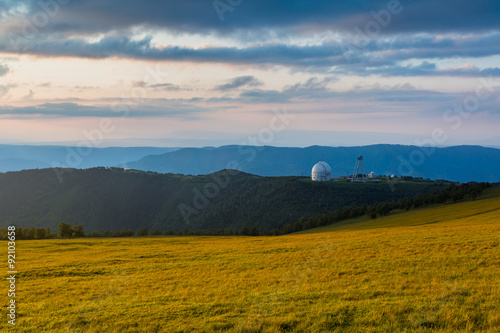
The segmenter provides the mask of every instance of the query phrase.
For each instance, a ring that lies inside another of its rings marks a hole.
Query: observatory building
[[[311,177],[313,181],[331,181],[332,171],[329,165],[325,162],[317,162],[312,169],[312,175]]]

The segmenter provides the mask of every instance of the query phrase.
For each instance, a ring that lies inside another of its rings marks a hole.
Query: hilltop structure
[[[325,162],[317,162],[312,169],[312,175],[311,177],[313,181],[330,181],[332,178],[332,171],[330,166]]]
[[[364,164],[363,157],[362,155],[357,158],[357,159],[354,171],[351,180],[351,182],[366,182],[367,178],[366,175],[366,170]]]

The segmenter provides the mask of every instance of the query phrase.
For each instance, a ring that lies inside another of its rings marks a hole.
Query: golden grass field
[[[275,237],[164,237],[17,241],[17,289],[18,318],[15,329],[9,328],[5,314],[1,331],[32,332],[360,332],[500,332],[500,187],[485,191],[483,196],[473,201],[393,214],[373,221],[365,217],[298,234]]]

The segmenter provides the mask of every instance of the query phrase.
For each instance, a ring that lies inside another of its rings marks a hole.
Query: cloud
[[[10,89],[10,87],[5,85],[0,85],[0,97],[2,97],[8,94],[8,93]]]
[[[309,80],[304,83],[298,83],[292,86],[286,88],[283,92],[285,94],[297,98],[297,97],[305,99],[315,99],[328,98],[332,96],[332,91],[327,88],[328,84],[333,82],[337,82],[338,80],[336,77],[330,76],[320,80],[315,77],[310,78]]]
[[[229,2],[229,10],[224,12],[221,19],[212,1],[201,0],[175,1],[149,0],[146,4],[132,0],[82,0],[69,2],[58,6],[57,15],[53,15],[42,29],[47,32],[84,33],[104,33],[136,27],[142,27],[152,29],[163,29],[179,33],[214,33],[225,35],[232,32],[276,30],[305,32],[322,30],[343,31],[352,31],[355,25],[363,29],[368,22],[375,20],[374,13],[388,10],[391,5],[398,10],[393,10],[389,22],[384,28],[384,33],[404,32],[488,31],[500,27],[499,17],[500,7],[497,1],[487,0],[468,1],[464,0],[421,0],[417,1],[379,0],[336,1],[326,0],[319,0],[312,2],[308,0],[278,0],[274,1],[262,0],[244,1],[238,4]],[[26,20],[32,21],[33,15],[46,12],[38,0],[28,0],[21,3],[12,1],[2,2],[0,13],[23,14]],[[13,18],[7,26],[12,30],[21,31],[18,26],[24,23],[18,18]]]
[[[0,64],[0,76],[5,76],[10,70],[8,66],[6,65]]]
[[[232,79],[228,83],[215,87],[215,90],[224,91],[233,90],[244,86],[248,86],[255,87],[264,84],[253,76],[241,76]]]
[[[492,32],[486,34],[433,36],[429,35],[406,36],[400,35],[387,39],[375,39],[366,44],[347,39],[326,41],[319,45],[291,45],[280,43],[251,45],[246,47],[226,46],[202,46],[198,47],[162,46],[153,44],[151,35],[138,40],[125,36],[106,36],[95,42],[90,42],[81,38],[73,38],[66,40],[57,40],[53,38],[41,39],[34,43],[17,44],[22,53],[52,56],[67,56],[91,58],[103,58],[116,57],[163,61],[185,61],[207,63],[219,63],[260,66],[284,66],[303,71],[339,74],[402,76],[411,75],[428,75],[467,76],[498,75],[498,68],[481,69],[460,69],[441,71],[431,63],[422,62],[419,66],[401,66],[400,62],[412,59],[441,59],[465,57],[486,57],[500,54],[500,32]],[[258,84],[249,77],[241,77],[215,88],[227,89],[250,80],[247,84]],[[0,51],[8,52],[12,51],[5,37],[0,37]]]
[[[48,56],[65,56],[100,59],[104,58],[115,57],[150,60],[188,61],[197,62],[247,64],[283,64],[308,66],[320,63],[326,65],[333,64],[327,58],[333,55],[342,55],[339,46],[336,50],[330,46],[311,46],[307,47],[291,46],[282,44],[275,45],[252,46],[245,48],[208,46],[195,48],[175,46],[160,47],[152,44],[152,36],[147,36],[138,41],[126,36],[106,36],[96,42],[89,42],[81,38],[73,38],[65,40],[54,38],[40,39],[35,43],[21,40],[15,44],[16,48],[12,47],[6,36],[0,39],[0,51],[9,52],[16,52]]]
[[[156,90],[174,91],[178,91],[181,90],[181,87],[180,86],[169,83],[157,83],[159,84],[154,84],[147,86]],[[184,90],[186,90],[187,89],[182,89]]]
[[[195,104],[182,103],[175,100],[168,100],[162,99],[158,101],[149,100],[150,103],[144,103],[131,106],[129,102],[117,99],[113,105],[99,106],[89,106],[70,102],[58,103],[47,103],[24,107],[0,106],[0,116],[4,116],[8,118],[23,118],[40,117],[61,118],[84,117],[131,118],[150,118],[161,117],[165,118],[172,117],[186,119],[192,119],[199,118],[201,113],[206,113],[212,109],[200,107]]]
[[[18,86],[18,84],[9,83],[9,84],[4,85],[0,85],[0,97],[6,98],[4,97],[7,96],[11,88],[14,88]]]
[[[165,83],[149,84],[142,80],[140,81],[133,81],[132,84],[134,87],[149,88],[156,90],[173,91],[177,91],[181,90],[181,88],[182,87],[169,83]],[[182,89],[183,90],[191,90],[189,89]]]
[[[23,119],[73,118],[78,117],[133,118],[173,118],[187,120],[201,119],[224,109],[234,109],[243,104],[259,104],[294,103],[290,112],[298,113],[333,114],[351,114],[356,117],[362,114],[378,117],[403,116],[428,117],[441,119],[443,113],[457,103],[462,103],[469,93],[442,92],[419,89],[407,83],[398,84],[391,86],[375,84],[371,85],[359,85],[350,90],[344,91],[335,90],[328,85],[336,80],[333,76],[322,79],[313,77],[305,81],[277,90],[251,89],[243,91],[237,97],[176,99],[158,98],[143,99],[140,103],[132,99],[106,98],[94,100],[57,101],[24,107],[0,106],[0,118]],[[496,95],[481,102],[479,111],[489,115],[498,114],[499,102]],[[258,107],[255,112],[261,112],[262,108]],[[316,103],[311,105],[311,99]]]
[[[390,87],[377,85],[365,86],[356,86],[352,89],[347,91],[338,91],[327,88],[325,82],[314,78],[309,80],[304,84],[297,84],[286,88],[281,91],[273,90],[251,90],[242,92],[237,100],[241,102],[252,103],[281,103],[318,101],[325,101],[333,105],[337,105],[337,103],[350,104],[354,101],[364,112],[369,113],[371,108],[384,102],[383,107],[391,107],[391,104],[403,105],[407,104],[412,106],[423,103],[452,103],[461,95],[454,93],[445,93],[434,91],[417,89],[407,83]],[[340,112],[337,106],[324,111],[327,112]],[[311,81],[316,83],[311,86]]]
[[[303,83],[297,83],[291,86],[284,87],[283,91],[254,89],[245,91],[240,94],[240,96],[245,102],[258,103],[283,103],[291,101],[289,100],[325,99],[333,97],[335,93],[327,87],[329,83],[336,82],[337,78],[330,76],[321,80],[316,77],[312,77]]]
[[[492,67],[481,69],[475,65],[471,66],[465,66],[445,68],[438,68],[436,64],[424,60],[421,64],[414,66],[409,65],[405,66],[396,65],[367,68],[361,67],[337,70],[338,74],[342,73],[347,74],[354,74],[363,76],[374,75],[378,75],[387,77],[402,76],[412,77],[415,76],[444,76],[467,77],[485,77],[489,76],[498,77],[500,76],[500,68],[496,67]]]
[[[132,86],[135,87],[146,87],[147,85],[147,83],[145,81],[141,80],[139,81],[132,81]]]
[[[263,0],[245,1],[225,13],[226,19],[221,23],[212,1],[194,0],[187,2],[150,0],[147,6],[132,0],[113,0],[105,1],[91,0],[73,1],[57,7],[57,15],[52,15],[36,0],[22,2],[4,1],[5,21],[0,27],[0,52],[30,54],[45,56],[65,56],[100,59],[113,57],[162,61],[181,61],[262,66],[287,66],[295,70],[366,75],[378,75],[384,71],[396,76],[415,75],[498,75],[498,69],[441,71],[437,69],[401,66],[399,62],[411,59],[443,59],[453,57],[486,57],[500,54],[500,2],[488,1],[443,0],[438,2],[431,0],[408,1],[386,0],[329,1],[281,0],[272,2]],[[178,35],[191,34],[201,38],[206,35],[227,37],[232,43],[189,46],[173,45],[157,41],[157,35],[165,32]],[[250,77],[241,77],[215,88],[219,90],[239,88]],[[33,17],[47,16],[46,24],[38,27]],[[397,13],[389,14],[391,5],[399,3]],[[374,24],[379,26],[375,33],[366,30]],[[317,40],[319,33],[331,36]],[[164,86],[165,89],[175,90],[174,86]],[[304,39],[309,42],[298,43]]]
[[[240,99],[246,102],[257,103],[285,103],[290,100],[291,96],[287,95],[282,92],[275,90],[268,90],[254,89],[252,90],[245,91],[240,94]]]
[[[36,93],[32,90],[29,90],[29,93],[21,98],[26,101],[32,100],[35,94]]]
[[[100,88],[96,86],[85,86],[77,85],[70,88],[71,91],[81,92],[89,90],[93,90],[98,89]]]

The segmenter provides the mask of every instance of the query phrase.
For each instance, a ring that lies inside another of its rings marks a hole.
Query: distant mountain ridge
[[[224,146],[217,148],[186,148],[155,156],[147,156],[135,162],[126,163],[129,167],[140,170],[167,173],[176,173],[198,175],[211,173],[227,168],[235,169],[260,176],[294,176],[309,175],[314,164],[320,161],[326,161],[332,168],[332,173],[334,177],[344,176],[352,174],[357,156],[363,155],[367,173],[373,171],[377,174],[396,175],[406,175],[434,179],[443,179],[462,182],[477,181],[500,182],[500,174],[496,166],[500,164],[500,149],[477,146],[459,146],[440,148],[394,145],[372,145],[355,147],[333,147],[313,146],[305,148],[287,148],[266,146],[262,147],[244,146]]]
[[[26,169],[46,168],[56,166],[61,166],[79,168],[88,168],[100,166],[118,166],[123,165],[130,161],[137,160],[149,155],[161,154],[173,151],[180,148],[133,147],[123,147],[93,148],[69,146],[42,146],[20,145],[0,145],[0,172],[15,171]]]
[[[234,169],[261,176],[309,176],[312,168],[318,161],[326,161],[332,168],[333,177],[345,176],[352,174],[357,156],[363,155],[367,173],[373,171],[377,174],[399,175],[464,182],[473,181],[500,182],[500,174],[495,166],[500,164],[500,149],[477,146],[459,146],[440,148],[379,144],[375,145],[352,147],[336,147],[314,146],[303,148],[295,148],[264,146],[249,146],[233,145],[217,147],[187,148],[125,147],[99,148],[87,148],[55,146],[26,146],[0,145],[0,172],[61,166],[81,169],[102,166],[117,166],[146,171],[190,175],[205,175],[225,169]]]

